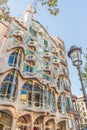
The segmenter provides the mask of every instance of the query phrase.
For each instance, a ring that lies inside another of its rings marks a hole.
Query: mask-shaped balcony
[[[34,62],[35,65],[36,60],[36,56],[34,55],[30,55],[26,57],[26,59],[28,62],[32,62],[30,61]]]
[[[50,76],[51,73],[50,70],[44,70],[45,74],[48,76]]]
[[[50,56],[49,52],[45,52],[43,58],[44,56],[44,58],[48,63],[50,60]]]
[[[30,41],[28,44],[28,46],[32,46],[36,47],[37,45],[36,41]]]
[[[44,33],[44,32],[42,28],[38,28],[38,32],[40,35],[41,37]]]
[[[54,59],[53,62],[54,65],[57,66],[58,66],[59,62],[58,59]]]
[[[23,31],[21,30],[15,30],[13,36],[15,38],[16,42],[21,43],[23,40]]]
[[[37,51],[36,50],[37,44],[35,41],[30,41],[28,44],[29,49],[33,52]]]
[[[43,70],[46,71],[51,71],[51,69],[50,65],[45,65],[44,67],[43,65]]]
[[[56,56],[57,57],[58,56],[58,52],[55,48],[52,52],[52,54]]]

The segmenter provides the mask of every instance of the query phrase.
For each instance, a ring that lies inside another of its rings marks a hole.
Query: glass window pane
[[[27,96],[28,98],[27,93],[25,90],[21,90],[20,100],[23,104],[27,104]]]
[[[48,47],[48,41],[44,39],[44,43],[45,47]]]
[[[13,66],[14,64],[14,55],[11,55],[9,58],[8,64],[10,65],[8,66]]]

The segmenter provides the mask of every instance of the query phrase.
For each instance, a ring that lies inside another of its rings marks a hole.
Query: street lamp
[[[77,68],[79,75],[82,89],[84,99],[86,107],[87,110],[87,97],[85,89],[83,83],[80,70],[80,66],[82,65],[81,55],[82,53],[82,49],[75,46],[72,46],[69,51],[68,53],[68,57],[71,58],[73,65],[74,66]]]

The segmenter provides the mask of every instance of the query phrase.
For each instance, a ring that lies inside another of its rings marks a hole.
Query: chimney
[[[32,21],[34,14],[33,10],[32,12],[32,7],[33,6],[29,5],[27,10],[25,10],[24,15],[24,19],[25,23],[30,24]]]

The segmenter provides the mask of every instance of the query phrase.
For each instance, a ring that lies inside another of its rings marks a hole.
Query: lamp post
[[[71,58],[73,65],[74,66],[77,68],[80,79],[82,89],[84,100],[86,107],[87,110],[87,97],[85,89],[83,83],[80,70],[80,66],[82,65],[81,55],[82,53],[82,49],[75,46],[72,46],[69,51],[68,53],[68,57]]]

